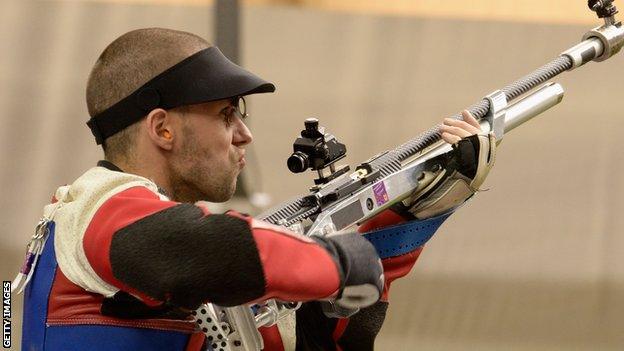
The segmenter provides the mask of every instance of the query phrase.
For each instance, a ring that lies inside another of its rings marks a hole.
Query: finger
[[[462,112],[462,116],[463,120],[467,122],[474,127],[479,129],[479,132],[481,132],[481,127],[479,123],[471,113],[467,110],[463,110]]]
[[[478,134],[481,130],[468,123],[465,121],[455,119],[451,118],[445,118],[442,122],[446,125],[453,126],[461,128],[467,131],[472,135],[474,134]]]
[[[461,138],[455,135],[451,134],[447,132],[443,132],[441,135],[442,139],[445,141],[450,144],[454,144],[460,141],[461,139]]]
[[[473,134],[459,127],[444,125],[445,124],[441,125],[440,124],[440,129],[442,132],[446,132],[457,136],[461,138],[467,137]]]

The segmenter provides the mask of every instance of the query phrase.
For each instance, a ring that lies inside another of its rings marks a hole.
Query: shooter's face
[[[175,146],[173,152],[177,155],[171,161],[173,199],[183,202],[195,202],[201,200],[216,202],[223,202],[231,198],[235,190],[237,177],[245,165],[245,151],[244,147],[252,141],[251,132],[235,112],[231,100],[221,100],[212,102],[189,106],[183,109],[180,118],[181,140]]]

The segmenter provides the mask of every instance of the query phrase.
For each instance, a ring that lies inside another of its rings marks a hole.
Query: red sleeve
[[[240,295],[238,299],[258,301],[273,298],[295,301],[307,301],[331,296],[337,293],[340,285],[340,274],[335,259],[323,248],[311,239],[234,212],[223,215],[208,214],[205,208],[193,205],[161,200],[156,194],[144,187],[134,187],[121,192],[108,199],[96,212],[84,235],[83,246],[87,259],[99,277],[113,286],[139,297],[147,304],[154,305],[175,295],[180,295],[178,302],[182,305],[194,305],[198,299],[225,304],[238,304],[236,297],[239,290],[258,291],[257,294]],[[117,266],[129,267],[127,274],[118,274],[111,262],[111,247],[117,247],[123,242],[123,250],[112,250],[118,256],[123,255],[123,260],[117,260]],[[258,279],[244,274],[241,270],[260,273]],[[188,291],[206,292],[202,295],[185,296]],[[231,289],[211,295],[228,285]],[[183,235],[185,240],[175,239],[176,235]]]
[[[252,234],[256,243],[264,272],[267,289],[266,293],[256,301],[261,301],[274,298],[286,301],[303,301],[314,300],[336,295],[340,284],[340,277],[334,260],[325,249],[318,245],[308,237],[296,234],[283,228],[249,217],[245,217],[252,229]],[[227,214],[244,218],[239,214],[231,211]]]
[[[141,298],[144,302],[150,305],[156,305],[160,302],[125,284],[114,277],[110,262],[110,250],[112,237],[117,231],[139,220],[162,210],[175,206],[176,202],[161,200],[155,193],[144,187],[132,187],[113,196],[101,205],[95,214],[85,232],[83,239],[83,247],[87,258],[91,266],[102,280],[122,290]]]

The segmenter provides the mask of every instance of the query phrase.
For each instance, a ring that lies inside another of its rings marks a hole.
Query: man
[[[87,104],[91,119],[87,122],[98,143],[103,146],[105,158],[70,185],[58,189],[51,204],[45,207],[41,236],[49,235],[25,295],[23,350],[180,350],[219,349],[216,340],[207,340],[190,313],[205,301],[228,307],[273,298],[288,301],[329,301],[333,303],[308,303],[298,312],[296,326],[261,328],[266,350],[305,349],[370,349],[385,315],[385,304],[376,303],[383,294],[385,301],[390,281],[408,273],[421,249],[384,261],[385,283],[375,248],[359,234],[353,233],[324,238],[308,238],[233,211],[212,215],[200,201],[222,202],[232,197],[238,175],[245,165],[245,148],[253,139],[243,120],[246,116],[244,95],[273,92],[274,86],[228,61],[219,50],[193,34],[152,27],[123,34],[106,48],[93,67],[87,85]],[[489,138],[466,138],[480,131],[472,116],[464,115],[468,122],[448,121],[442,135],[448,142],[467,145],[472,153],[469,164],[476,172],[472,177],[447,177],[453,190],[459,182],[474,190],[474,179],[483,178],[491,164],[478,162],[480,154],[490,155]],[[438,206],[449,190],[441,188],[425,195],[416,188],[411,200],[363,226],[367,230],[420,218],[419,214],[438,215],[457,204]],[[471,189],[457,203],[472,195]],[[429,203],[423,211],[423,198]]]

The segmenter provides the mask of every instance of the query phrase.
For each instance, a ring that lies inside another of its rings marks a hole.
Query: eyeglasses
[[[239,96],[232,99],[232,106],[234,106],[236,112],[239,118],[244,119],[248,117],[248,115],[246,107],[246,102],[243,96]]]

